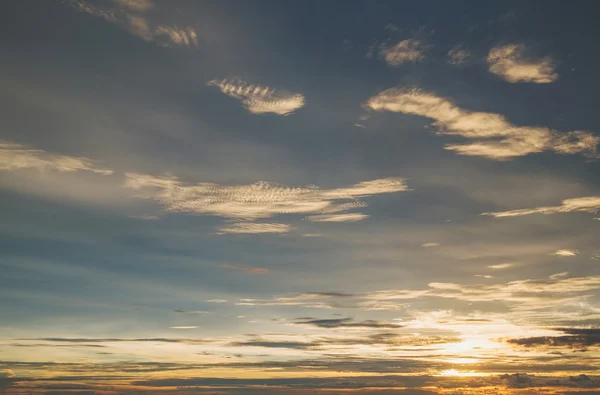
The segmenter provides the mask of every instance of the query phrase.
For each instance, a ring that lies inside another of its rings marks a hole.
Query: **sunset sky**
[[[600,57],[597,1],[208,0],[4,0],[0,4],[0,395],[369,395],[600,394],[600,127],[598,109]]]

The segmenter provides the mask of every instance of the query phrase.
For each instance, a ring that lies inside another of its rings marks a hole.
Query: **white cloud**
[[[308,219],[314,222],[353,222],[360,221],[364,219],[368,218],[368,215],[357,213],[348,213],[344,214],[326,214],[311,216],[308,217]]]
[[[151,0],[113,0],[114,3],[119,6],[135,11],[145,11],[153,7],[154,5]]]
[[[499,76],[511,83],[525,82],[540,83],[550,83],[558,79],[558,75],[555,71],[555,65],[552,59],[549,57],[538,59],[532,59],[527,56],[527,49],[522,45],[513,44],[492,48],[489,53],[487,59],[490,72]]]
[[[276,90],[265,86],[250,84],[238,79],[225,79],[221,80],[210,80],[207,85],[212,86],[216,86],[225,94],[231,97],[241,100],[243,104],[249,112],[256,114],[273,113],[280,115],[287,115],[304,106],[305,102],[304,96],[300,94]]]
[[[108,176],[114,172],[112,170],[96,167],[90,159],[83,157],[77,157],[54,154],[41,150],[29,149],[22,145],[0,140],[0,171],[15,171],[21,169],[33,168],[41,171],[50,170],[63,172],[87,171]]]
[[[199,327],[197,326],[173,326],[169,328],[172,329],[180,329],[180,330],[195,329]]]
[[[381,56],[384,58],[388,65],[394,66],[398,66],[406,62],[416,62],[422,60],[424,57],[424,49],[420,40],[414,39],[408,39],[399,42],[395,45],[391,46],[384,46],[380,51]]]
[[[430,93],[414,89],[391,88],[382,92],[367,101],[366,106],[376,111],[388,111],[416,115],[433,119],[438,129],[436,134],[460,136],[473,141],[465,144],[448,144],[445,148],[461,155],[480,156],[495,160],[507,160],[512,158],[545,151],[552,151],[562,154],[581,153],[596,157],[596,145],[600,143],[600,138],[588,132],[576,131],[561,133],[551,129],[537,126],[525,127],[512,124],[502,115],[494,113],[468,111],[457,106],[449,100]]]
[[[229,300],[221,299],[208,299],[210,300],[205,300],[205,302],[212,303],[227,303],[228,301]]]
[[[560,249],[555,252],[551,255],[564,256],[562,257],[576,256],[579,252],[575,250],[564,249]]]
[[[491,269],[497,270],[509,268],[514,266],[513,264],[509,263],[504,263],[502,264],[488,265],[487,267]]]
[[[171,212],[182,212],[200,215],[212,215],[230,219],[252,221],[284,214],[309,215],[309,220],[316,222],[351,222],[367,218],[366,214],[347,211],[364,208],[367,204],[357,199],[379,194],[407,191],[408,189],[403,179],[397,178],[389,178],[363,182],[343,188],[323,189],[314,186],[304,187],[289,187],[267,182],[260,182],[249,185],[222,185],[211,183],[201,183],[194,185],[186,185],[174,177],[156,177],[142,174],[126,173],[125,186],[139,191],[139,197],[154,200],[162,204],[165,210]],[[242,222],[223,226],[218,230],[222,233],[285,233],[293,228],[287,224],[269,223]]]
[[[460,66],[469,63],[472,57],[472,54],[461,46],[456,46],[449,51],[447,55],[448,55],[448,63],[456,66]]]
[[[427,243],[421,244],[421,246],[427,248],[436,247],[440,245],[441,244],[433,242],[429,242]]]
[[[274,233],[286,233],[293,229],[290,225],[285,224],[271,223],[256,223],[242,222],[220,227],[219,230],[220,233],[237,234],[251,234]]]
[[[198,37],[196,31],[191,27],[181,27],[152,23],[150,19],[144,14],[149,10],[155,6],[150,0],[113,0],[117,8],[103,8],[81,0],[67,0],[71,6],[80,11],[98,17],[102,18],[108,22],[115,24],[128,31],[132,34],[146,41],[151,41],[163,46],[176,45],[192,47],[198,45]]]
[[[549,206],[526,209],[522,209],[500,212],[491,212],[483,213],[480,215],[486,215],[498,218],[503,217],[510,217],[534,214],[550,214],[572,212],[583,212],[594,213],[600,211],[600,196],[593,196],[591,197],[574,198],[563,200],[561,205],[557,206]]]

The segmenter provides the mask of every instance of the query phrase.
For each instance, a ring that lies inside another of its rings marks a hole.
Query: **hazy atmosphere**
[[[10,395],[518,395],[600,395],[600,130],[596,94],[600,91],[599,4],[595,1],[209,0],[7,0],[0,2],[0,317],[0,393]]]

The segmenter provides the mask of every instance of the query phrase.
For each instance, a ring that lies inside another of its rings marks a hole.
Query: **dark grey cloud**
[[[402,325],[373,320],[355,321],[351,317],[330,319],[319,319],[311,317],[302,317],[294,320],[295,324],[316,326],[322,328],[383,328],[387,329],[396,328],[401,328]]]
[[[600,328],[555,328],[559,331],[562,331],[566,335],[556,336],[543,336],[522,338],[510,339],[506,341],[511,344],[526,347],[562,347],[572,349],[584,349],[588,347],[600,345]]]

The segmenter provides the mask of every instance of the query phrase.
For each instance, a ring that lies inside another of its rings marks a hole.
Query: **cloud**
[[[309,215],[308,219],[314,222],[352,222],[364,219],[367,215],[348,211],[363,208],[368,204],[358,199],[380,194],[407,191],[408,189],[402,178],[389,178],[363,182],[343,188],[323,189],[314,186],[302,187],[289,187],[267,182],[260,182],[248,185],[221,185],[213,183],[201,183],[188,186],[175,177],[158,177],[140,174],[126,173],[126,187],[139,191],[138,197],[154,200],[162,204],[166,211],[218,216],[223,218],[249,221],[281,215]],[[290,225],[277,223],[240,222],[219,227],[219,233],[245,233],[249,234],[272,233],[286,233],[293,229]]]
[[[256,223],[245,222],[241,223],[237,223],[225,226],[218,228],[219,232],[225,234],[252,234],[275,233],[286,233],[294,229],[292,226],[286,224],[270,223]]]
[[[173,327],[169,327],[169,329],[179,329],[183,330],[192,329],[196,329],[199,327],[197,326],[171,326]]]
[[[22,169],[36,169],[40,171],[49,170],[63,172],[88,171],[103,175],[109,175],[113,173],[112,170],[96,167],[90,159],[83,157],[77,157],[54,154],[41,150],[29,149],[22,145],[10,142],[0,140],[0,171],[14,171]]]
[[[383,46],[380,51],[380,55],[384,58],[388,65],[393,66],[398,66],[407,62],[416,62],[422,60],[424,57],[424,48],[422,42],[416,39],[408,39],[399,42],[392,46]]]
[[[223,264],[219,266],[222,268],[241,271],[251,274],[264,274],[269,272],[269,270],[264,268],[254,267],[243,266],[227,264]]]
[[[205,300],[205,302],[214,303],[227,303],[228,301],[229,300],[221,299],[208,299],[210,300]]]
[[[134,11],[145,11],[153,7],[154,5],[151,0],[113,0],[117,5]]]
[[[507,340],[507,343],[514,345],[525,347],[562,347],[570,349],[584,349],[588,347],[600,345],[600,328],[557,328],[553,330],[565,333],[565,335],[559,336],[543,336],[511,339]]]
[[[206,84],[210,86],[215,86],[219,88],[221,92],[231,97],[241,100],[243,104],[249,112],[255,114],[274,113],[280,115],[289,115],[298,109],[303,107],[305,103],[305,97],[300,94],[277,90],[264,86],[250,84],[238,79],[231,79],[211,80]]]
[[[487,267],[491,269],[497,270],[509,268],[515,266],[511,263],[505,263],[501,264],[489,265]]]
[[[472,55],[470,52],[459,45],[451,49],[448,53],[448,63],[457,66],[461,66],[466,64],[470,62]]]
[[[368,215],[357,213],[349,213],[345,214],[327,214],[311,216],[308,217],[309,220],[315,222],[353,222],[360,221],[364,219],[368,218]]]
[[[588,132],[574,131],[563,133],[547,128],[535,126],[528,127],[512,125],[504,116],[495,113],[467,111],[457,106],[449,100],[430,93],[415,89],[391,88],[378,94],[367,101],[366,106],[374,111],[388,111],[421,116],[435,120],[434,125],[438,127],[437,134],[463,137],[472,141],[465,144],[449,144],[444,147],[461,155],[479,156],[494,160],[508,160],[513,158],[546,151],[553,151],[560,154],[572,154],[581,153],[596,157],[599,138]]]
[[[525,82],[538,83],[551,83],[558,79],[558,75],[555,71],[555,65],[552,59],[548,57],[538,59],[534,59],[527,56],[527,48],[522,45],[513,44],[492,48],[489,52],[487,59],[490,72],[501,77],[511,83]]]
[[[421,247],[429,248],[434,247],[436,247],[440,245],[441,244],[433,242],[429,242],[427,243],[421,244]]]
[[[43,341],[57,343],[113,343],[130,342],[153,343],[179,343],[195,345],[196,344],[206,344],[214,341],[210,339],[171,338],[24,338],[22,339],[16,339],[22,341]]]
[[[210,312],[206,311],[191,311],[178,309],[172,310],[177,313],[190,314],[210,314]]]
[[[545,278],[518,280],[505,283],[489,284],[464,284],[431,282],[426,289],[402,289],[382,290],[356,294],[317,292],[275,297],[271,299],[241,299],[236,305],[291,306],[328,309],[333,308],[345,308],[367,310],[400,310],[406,307],[406,301],[424,298],[438,298],[459,300],[469,302],[494,302],[501,301],[505,306],[514,311],[532,311],[571,305],[581,305],[588,296],[586,292],[600,289],[600,276],[578,277],[568,277],[566,272]]]
[[[572,256],[576,256],[578,253],[578,251],[574,250],[564,249],[560,249],[555,252],[551,255],[563,256],[565,257]]]
[[[519,216],[535,214],[544,214],[546,215],[551,214],[573,212],[580,212],[595,213],[600,210],[600,196],[592,196],[590,197],[572,198],[563,200],[559,206],[549,206],[526,209],[522,209],[500,212],[492,212],[482,213],[482,215],[492,216],[498,218]]]
[[[349,317],[345,318],[329,319],[318,319],[310,317],[296,318],[293,322],[298,325],[305,325],[314,326],[322,328],[375,328],[379,329],[384,328],[388,329],[401,328],[402,325],[372,320],[358,321],[358,322]]]
[[[164,46],[177,45],[190,47],[198,45],[198,37],[196,31],[191,27],[179,27],[152,23],[146,13],[154,8],[154,4],[149,0],[113,0],[117,8],[110,8],[100,7],[81,0],[67,0],[67,4],[80,11],[101,18],[109,22],[119,26],[133,35],[150,42],[155,42],[160,45]]]

